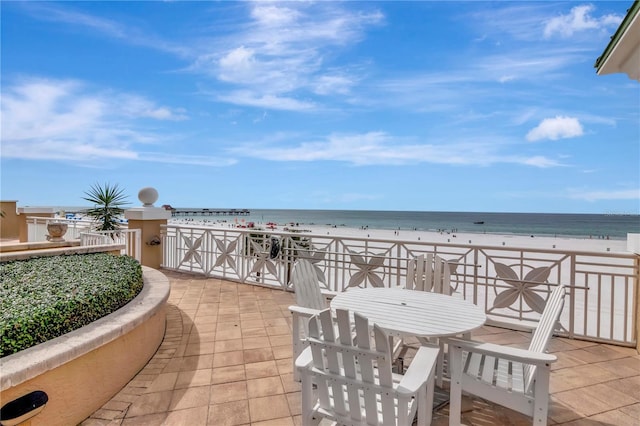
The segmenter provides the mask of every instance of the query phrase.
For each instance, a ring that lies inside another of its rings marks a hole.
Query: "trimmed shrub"
[[[104,253],[93,254],[43,257],[0,264],[0,358],[73,331],[115,311],[133,299],[143,288],[142,268],[136,260],[127,256],[120,256]]]

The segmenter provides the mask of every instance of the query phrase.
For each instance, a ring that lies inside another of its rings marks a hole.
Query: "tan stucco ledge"
[[[0,391],[4,391],[34,378],[93,351],[127,334],[161,311],[169,297],[170,289],[169,281],[164,274],[156,270],[143,266],[143,289],[133,300],[118,310],[90,324],[59,337],[0,359],[0,369],[1,373]]]

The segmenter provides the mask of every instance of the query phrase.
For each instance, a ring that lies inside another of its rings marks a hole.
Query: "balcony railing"
[[[608,252],[603,253],[457,244],[439,244],[435,243],[264,231],[166,225],[163,229],[163,268],[291,290],[290,275],[295,260],[302,257],[310,260],[316,269],[322,285],[331,290],[342,291],[352,287],[399,286],[405,283],[408,262],[422,253],[436,253],[450,262],[451,283],[455,290],[455,296],[465,298],[484,308],[492,323],[505,323],[515,327],[536,324],[552,286],[565,284],[569,292],[561,320],[562,334],[572,337],[627,346],[636,346],[638,274],[638,258],[633,254]]]
[[[66,223],[68,227],[67,231],[64,237],[67,240],[79,239],[81,233],[90,231],[92,222],[88,220],[74,219],[51,218],[37,217],[28,216],[27,219],[27,231],[28,241],[31,242],[47,241],[47,223],[56,222]]]
[[[115,231],[98,231],[84,232],[80,234],[81,246],[87,246],[109,244],[124,244],[125,248],[120,253],[128,255],[141,262],[141,229],[123,229]]]
[[[120,230],[114,231],[98,231],[92,230],[93,221],[83,219],[69,219],[55,218],[27,217],[28,241],[32,242],[47,241],[47,224],[51,222],[62,222],[68,225],[67,231],[64,236],[65,241],[80,240],[80,245],[124,244],[125,248],[121,253],[133,257],[139,261],[141,260],[141,230],[137,229],[133,229],[129,230],[126,223],[123,223]]]

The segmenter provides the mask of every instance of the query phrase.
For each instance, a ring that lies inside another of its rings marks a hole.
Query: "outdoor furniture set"
[[[302,259],[297,261],[292,276],[297,305],[289,307],[293,318],[294,378],[302,382],[302,425],[318,424],[323,418],[338,424],[359,424],[409,426],[416,420],[419,426],[431,424],[435,384],[440,388],[445,380],[449,382],[450,396],[449,425],[460,425],[462,392],[468,393],[531,416],[535,425],[547,424],[550,367],[557,357],[545,353],[562,311],[565,293],[564,286],[556,286],[550,295],[527,350],[469,340],[470,333],[484,324],[487,319],[483,309],[459,297],[452,296],[449,264],[440,257],[429,254],[409,263],[406,286],[394,288],[355,288],[335,295],[329,304],[321,289],[312,263]],[[406,371],[394,373],[392,368],[403,338],[416,337],[421,344]]]

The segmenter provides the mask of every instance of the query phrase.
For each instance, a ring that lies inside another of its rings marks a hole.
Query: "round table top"
[[[452,336],[472,331],[485,323],[486,317],[484,310],[470,302],[460,298],[436,293],[395,288],[355,288],[338,294],[331,302],[331,310],[344,309],[361,314],[390,334],[401,336],[432,337]]]

